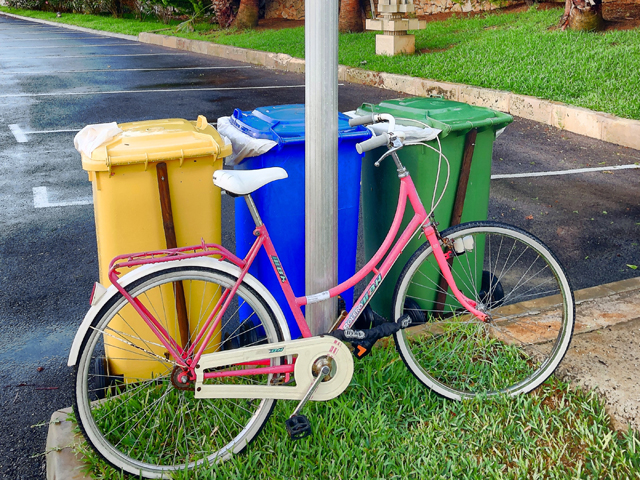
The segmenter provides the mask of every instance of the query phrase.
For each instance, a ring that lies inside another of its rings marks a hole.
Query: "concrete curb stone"
[[[72,409],[71,407],[55,411],[51,418],[46,445],[46,470],[47,480],[86,480],[91,479],[80,470],[84,467],[83,458],[77,456],[73,449],[75,445],[80,444],[84,442],[82,435],[76,435],[73,431],[75,424],[67,419]]]

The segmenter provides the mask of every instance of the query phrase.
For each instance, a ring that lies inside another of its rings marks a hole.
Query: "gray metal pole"
[[[305,191],[306,291],[307,295],[323,292],[337,284],[337,183],[338,126],[337,122],[338,88],[338,0],[305,0],[305,102],[306,106],[305,117],[306,144],[305,153]],[[305,314],[313,334],[326,333],[331,326],[337,314],[337,300],[333,300],[307,305]]]

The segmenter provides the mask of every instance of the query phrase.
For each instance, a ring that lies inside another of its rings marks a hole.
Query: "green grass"
[[[535,96],[640,120],[640,29],[602,33],[583,33],[551,29],[559,20],[561,8],[543,11],[533,8],[526,12],[503,14],[487,14],[471,18],[451,18],[444,22],[429,22],[426,29],[416,32],[416,49],[425,53],[392,57],[375,56],[375,32],[340,35],[339,63],[349,66],[466,84]],[[215,31],[210,24],[200,24],[193,33],[160,32],[194,39],[207,40],[240,47],[287,54],[304,59],[304,27],[274,31]],[[163,24],[155,22],[140,22],[128,19],[120,20],[99,16],[65,14],[58,20],[53,13],[21,11],[0,7],[5,11],[104,30],[133,34],[165,28]]]
[[[608,417],[595,394],[569,390],[567,385],[552,379],[532,394],[516,398],[455,402],[442,399],[423,387],[406,369],[393,348],[379,348],[369,357],[357,362],[351,385],[342,396],[328,402],[311,402],[303,410],[313,424],[314,436],[295,442],[289,441],[283,423],[295,407],[295,402],[281,401],[264,429],[246,451],[223,464],[186,474],[181,478],[216,479],[319,479],[376,478],[393,479],[420,478],[590,478],[615,479],[636,478],[640,467],[640,437],[635,432],[617,433],[611,429]],[[87,449],[95,478],[122,478],[121,474],[112,470]]]

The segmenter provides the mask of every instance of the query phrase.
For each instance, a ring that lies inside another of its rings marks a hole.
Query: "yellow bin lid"
[[[197,121],[193,122],[182,119],[167,119],[125,123],[118,125],[123,131],[93,151],[91,157],[82,154],[82,166],[85,171],[111,171],[112,166],[120,166],[154,162],[173,160],[179,160],[181,164],[187,158],[212,156],[214,160],[230,155],[232,151],[232,145],[225,145],[224,141],[218,132],[209,124],[204,116],[199,116]]]

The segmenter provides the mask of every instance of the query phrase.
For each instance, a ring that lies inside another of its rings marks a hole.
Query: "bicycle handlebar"
[[[353,127],[356,126],[361,125],[370,124],[375,122],[374,115],[375,114],[371,114],[369,115],[354,117],[349,119],[349,126]]]
[[[389,136],[386,132],[362,142],[357,144],[356,145],[356,149],[359,154],[361,154],[365,152],[379,147],[388,145],[389,141]]]

